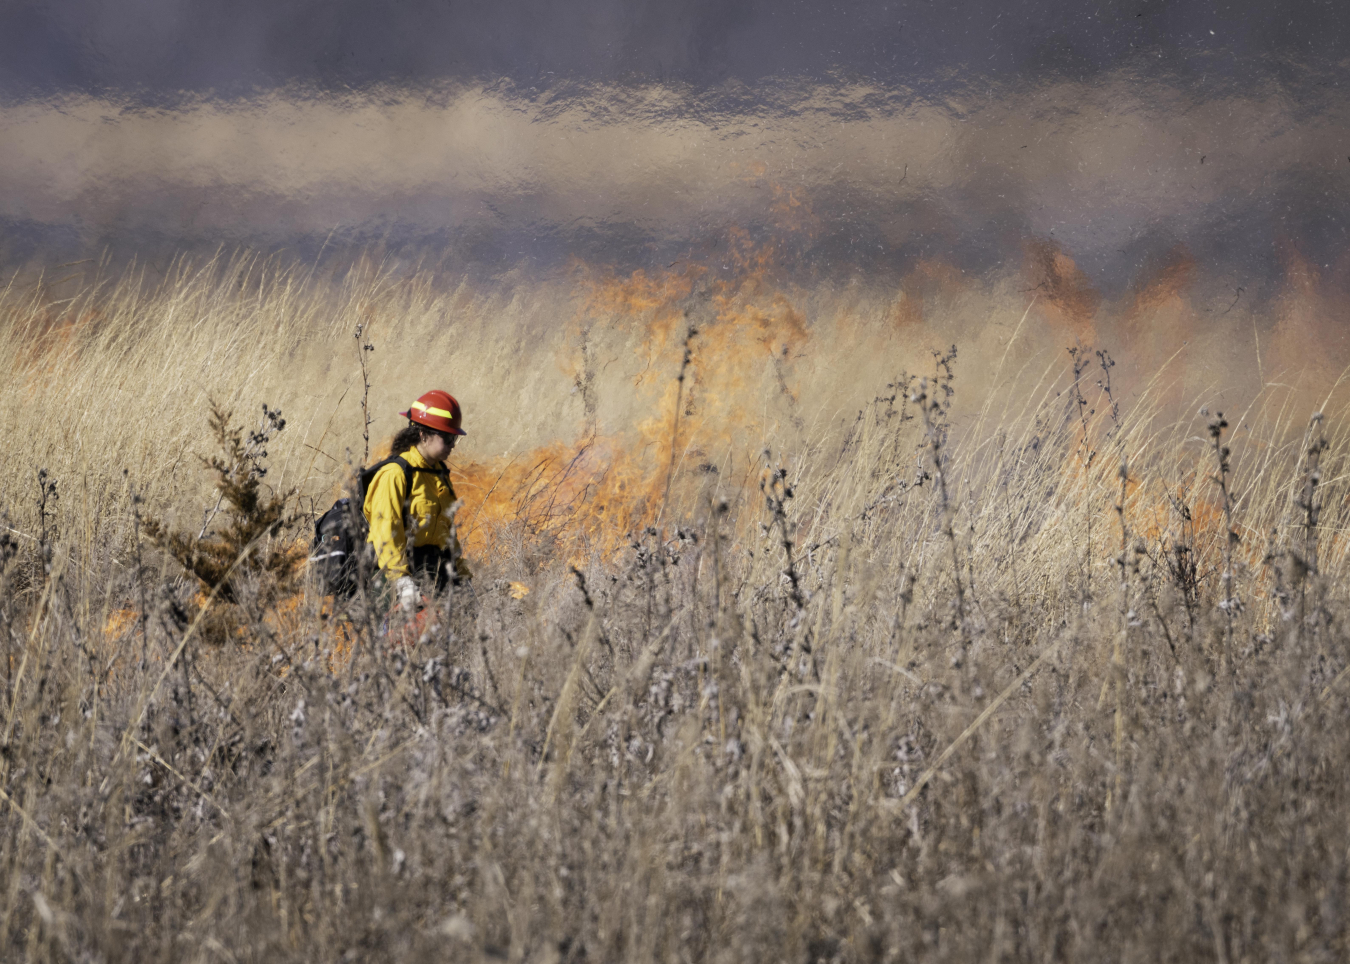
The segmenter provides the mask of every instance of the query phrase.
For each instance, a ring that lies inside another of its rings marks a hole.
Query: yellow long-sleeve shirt
[[[408,515],[410,532],[404,530],[403,505],[408,496],[403,468],[394,462],[380,469],[370,483],[363,507],[369,526],[368,540],[374,547],[379,567],[390,581],[410,572],[408,547],[433,545],[453,554],[456,560],[456,574],[461,578],[469,578],[471,573],[461,554],[452,523],[456,496],[447,476],[434,474],[444,466],[431,464],[415,446],[399,454],[412,468],[434,470],[411,472],[411,496]]]

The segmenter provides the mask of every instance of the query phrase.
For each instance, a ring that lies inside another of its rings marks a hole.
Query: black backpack
[[[355,593],[361,574],[359,550],[366,545],[369,526],[363,511],[364,502],[370,485],[379,470],[390,464],[399,464],[403,469],[405,484],[403,519],[405,531],[408,525],[413,473],[419,471],[443,474],[436,470],[415,468],[400,456],[391,456],[359,472],[355,496],[340,498],[317,520],[308,565],[316,575],[322,593],[348,598]],[[373,569],[373,558],[366,562]]]

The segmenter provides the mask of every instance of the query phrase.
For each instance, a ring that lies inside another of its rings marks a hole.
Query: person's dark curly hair
[[[419,444],[424,433],[428,433],[428,430],[410,420],[406,427],[397,433],[391,442],[390,455],[398,455]]]

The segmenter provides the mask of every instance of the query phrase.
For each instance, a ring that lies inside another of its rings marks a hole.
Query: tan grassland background
[[[6,428],[0,608],[5,681],[0,706],[0,955],[9,960],[303,961],[1332,961],[1344,959],[1350,890],[1346,646],[1347,413],[1335,353],[1317,349],[1330,310],[1294,263],[1284,299],[1196,324],[1184,253],[1122,304],[1100,306],[1056,247],[1028,249],[1040,275],[971,283],[935,262],[893,291],[842,283],[801,289],[774,273],[774,252],[733,236],[729,268],[689,265],[623,275],[579,264],[563,277],[491,288],[372,256],[340,271],[244,254],[178,262],[164,272],[84,264],[17,279],[0,293],[0,415]],[[369,402],[371,457],[400,424],[395,413],[427,387],[446,387],[464,403],[469,434],[452,465],[474,586],[439,599],[421,637],[384,634],[361,598],[344,608],[305,585],[279,600],[242,558],[231,601],[216,597],[146,538],[147,521],[195,532],[218,497],[200,458],[216,451],[205,417],[214,399],[251,430],[269,404],[287,423],[267,444],[265,488],[294,494],[295,525],[269,538],[300,543],[364,456],[362,400]]]

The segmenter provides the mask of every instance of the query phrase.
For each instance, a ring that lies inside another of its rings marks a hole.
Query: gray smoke
[[[78,0],[63,4],[9,4],[0,15],[0,261],[76,257],[101,250],[160,259],[175,251],[243,244],[310,257],[372,245],[473,271],[552,270],[575,259],[644,268],[694,256],[715,265],[734,231],[776,246],[782,264],[814,277],[887,277],[934,258],[976,277],[1023,265],[1030,241],[1065,251],[1102,291],[1118,291],[1180,249],[1218,289],[1255,288],[1281,277],[1290,250],[1336,277],[1350,210],[1350,153],[1343,59],[1350,19],[1338,3],[1015,2],[810,4],[729,1],[452,4],[439,2],[204,3],[164,0],[117,4]]]

